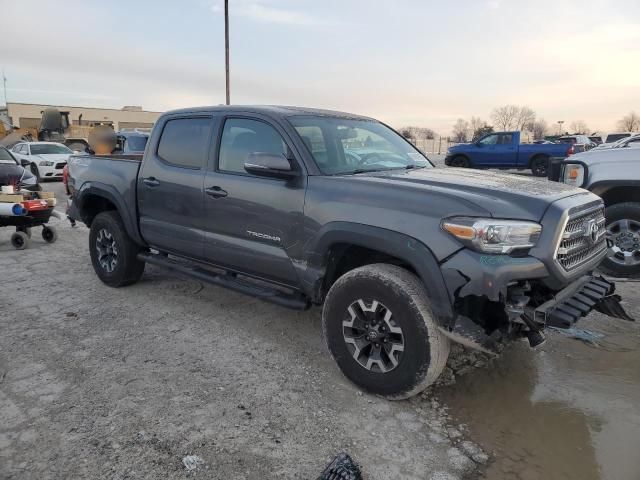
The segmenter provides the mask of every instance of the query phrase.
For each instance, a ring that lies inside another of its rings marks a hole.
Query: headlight
[[[564,183],[578,187],[582,186],[584,182],[584,167],[579,164],[567,164],[564,166],[563,179]]]
[[[454,236],[467,246],[479,252],[499,254],[507,254],[518,249],[532,248],[536,243],[542,230],[541,225],[531,222],[507,220],[473,218],[467,217],[453,217],[445,220],[442,224],[442,228]]]
[[[54,162],[50,161],[41,161],[40,163],[39,161],[39,166],[43,166],[47,167],[55,165],[54,164]]]

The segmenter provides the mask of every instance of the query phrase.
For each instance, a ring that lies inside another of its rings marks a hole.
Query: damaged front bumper
[[[533,320],[538,324],[560,328],[571,328],[574,323],[594,310],[598,311],[611,317],[632,321],[634,319],[628,315],[620,303],[621,297],[615,294],[615,284],[600,276],[585,276],[557,293],[553,298],[534,309],[533,314]]]
[[[533,257],[516,258],[505,256],[483,255],[465,249],[441,265],[444,279],[453,301],[456,314],[448,324],[442,325],[441,331],[454,341],[486,352],[497,353],[498,340],[506,336],[526,336],[533,348],[546,340],[543,333],[544,327],[570,328],[581,318],[596,310],[611,317],[633,321],[620,304],[621,297],[615,294],[615,284],[603,277],[590,274],[581,276],[560,290],[552,289],[545,284],[549,274],[543,262]]]

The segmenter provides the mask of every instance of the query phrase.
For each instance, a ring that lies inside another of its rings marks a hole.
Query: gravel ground
[[[360,392],[339,373],[322,342],[319,308],[299,313],[149,267],[140,283],[119,290],[105,287],[92,272],[87,249],[88,230],[83,226],[73,229],[66,222],[54,221],[59,230],[59,241],[53,245],[44,244],[36,231],[31,249],[16,252],[9,243],[10,229],[0,230],[0,270],[3,276],[0,304],[0,479],[92,478],[129,479],[198,477],[219,479],[314,478],[333,455],[346,450],[362,465],[367,479],[407,478],[448,480],[474,477],[488,458],[480,448],[466,439],[464,428],[450,424],[447,412],[434,398],[424,395],[409,401],[391,402]],[[465,360],[455,356],[452,364],[467,366],[479,359]],[[47,189],[54,190],[63,201],[60,184],[49,184]]]

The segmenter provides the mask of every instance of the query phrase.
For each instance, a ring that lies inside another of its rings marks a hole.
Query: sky
[[[481,117],[489,120],[492,108],[507,104],[528,105],[550,124],[582,120],[594,131],[615,131],[617,120],[632,111],[640,112],[640,0],[439,0],[230,0],[231,102],[237,104],[283,104],[329,108],[373,116],[398,128],[407,125],[427,127],[448,136],[457,118]],[[5,69],[8,101],[117,108],[127,105],[140,105],[147,110],[163,111],[174,108],[225,103],[223,0],[146,0],[73,1],[0,0],[1,18],[0,67]]]

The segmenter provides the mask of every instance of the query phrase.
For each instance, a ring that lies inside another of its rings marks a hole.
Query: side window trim
[[[222,143],[222,139],[227,121],[236,119],[256,121],[263,123],[274,129],[286,146],[288,151],[292,156],[289,160],[292,164],[292,168],[302,170],[301,163],[298,159],[291,145],[291,141],[281,128],[270,121],[260,117],[250,115],[236,114],[224,115],[220,120],[215,145],[214,159],[212,171],[218,174],[241,176],[255,178],[257,177],[246,172],[239,172],[220,169],[220,156]],[[266,177],[259,177],[268,180],[278,181],[278,179],[273,179]]]
[[[162,125],[162,129],[155,147],[154,156],[163,164],[170,167],[188,170],[197,171],[206,169],[207,163],[208,155],[204,155],[202,159],[200,167],[195,167],[184,165],[176,164],[165,159],[159,154],[159,150],[163,135],[166,127],[171,121],[178,120],[206,119],[210,121],[209,132],[206,143],[206,151],[210,150],[212,131],[214,126],[212,114],[201,114],[199,115],[186,115],[172,116],[167,118]]]

